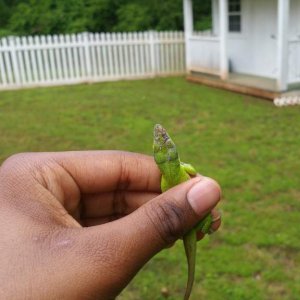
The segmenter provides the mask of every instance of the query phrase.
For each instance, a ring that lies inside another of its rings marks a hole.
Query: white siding
[[[190,37],[188,41],[190,45],[190,56],[192,68],[188,71],[192,71],[208,73],[218,75],[220,74],[220,42],[219,38],[206,36],[194,36]]]
[[[298,0],[290,0],[290,20],[289,24],[290,30],[289,28],[290,33],[290,37],[291,39],[295,39],[295,38],[300,40],[300,1]]]
[[[290,18],[289,22],[290,30],[290,39],[288,51],[289,53],[288,74],[288,83],[299,83],[300,81],[300,0],[291,0],[290,5]]]
[[[277,0],[242,0],[242,32],[239,34],[229,34],[228,49],[231,71],[235,72],[255,75],[275,78],[277,70],[276,67],[276,60],[277,46],[276,42],[277,22]]]
[[[242,0],[242,33],[229,33],[228,38],[228,57],[230,61],[230,71],[240,73],[262,76],[272,78],[276,78],[277,70],[277,4],[277,0]],[[298,51],[298,41],[300,42],[300,0],[290,0],[289,38],[294,42],[290,47],[289,54],[294,57],[289,60],[294,73],[289,76],[295,80],[295,75],[300,73],[298,69],[300,62],[300,54]],[[219,15],[218,0],[212,0],[213,10],[213,33],[219,35]],[[295,60],[295,66],[291,63]]]

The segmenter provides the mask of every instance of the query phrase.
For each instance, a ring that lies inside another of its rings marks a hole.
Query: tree
[[[151,22],[152,18],[150,13],[149,8],[141,3],[126,3],[118,8],[116,16],[118,22],[112,27],[113,31],[140,31],[147,30],[151,29]]]
[[[6,26],[8,22],[10,15],[9,7],[8,6],[4,0],[0,0],[0,26],[1,28]]]
[[[155,30],[183,30],[183,21],[182,0],[150,0],[146,1],[142,0],[41,0],[0,0],[0,27],[5,34],[31,35],[40,34],[47,34],[70,33],[87,31],[96,32],[128,31]],[[194,23],[197,30],[206,29],[210,26],[211,20],[210,15],[211,7],[211,0],[194,0],[195,5],[194,13],[195,19]]]
[[[36,34],[48,34],[84,31],[86,27],[85,17],[83,13],[84,11],[84,4],[79,0],[68,0],[67,2],[63,0],[30,0],[28,3],[24,2],[20,3],[16,6],[15,10],[10,19],[8,28],[17,34],[33,35]]]

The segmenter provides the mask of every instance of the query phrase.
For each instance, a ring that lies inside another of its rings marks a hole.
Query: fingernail
[[[212,179],[206,178],[204,176],[204,178],[192,186],[187,195],[187,198],[189,203],[195,212],[197,214],[201,216],[209,211],[216,205],[220,198],[220,189],[216,183]]]

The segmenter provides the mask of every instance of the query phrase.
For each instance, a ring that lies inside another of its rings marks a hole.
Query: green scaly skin
[[[162,193],[176,185],[188,180],[192,177],[196,175],[196,171],[192,165],[183,163],[181,162],[177,151],[176,146],[164,128],[157,123],[154,128],[154,138],[153,145],[154,159],[162,174],[161,183],[161,187]],[[194,228],[185,235],[183,237],[184,246],[188,265],[188,279],[185,293],[184,300],[188,300],[191,293],[194,281],[196,257],[197,241],[197,232],[200,231],[205,234],[210,232],[210,228],[212,223],[212,217],[209,213],[205,218],[198,223]]]

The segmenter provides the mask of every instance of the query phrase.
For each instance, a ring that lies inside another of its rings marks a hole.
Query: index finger
[[[135,153],[119,151],[77,151],[72,152],[67,152],[55,153],[54,157],[55,161],[61,165],[72,177],[77,184],[82,193],[92,193],[107,192],[115,190],[145,191],[154,192],[160,192],[160,174],[159,170],[151,156]]]

